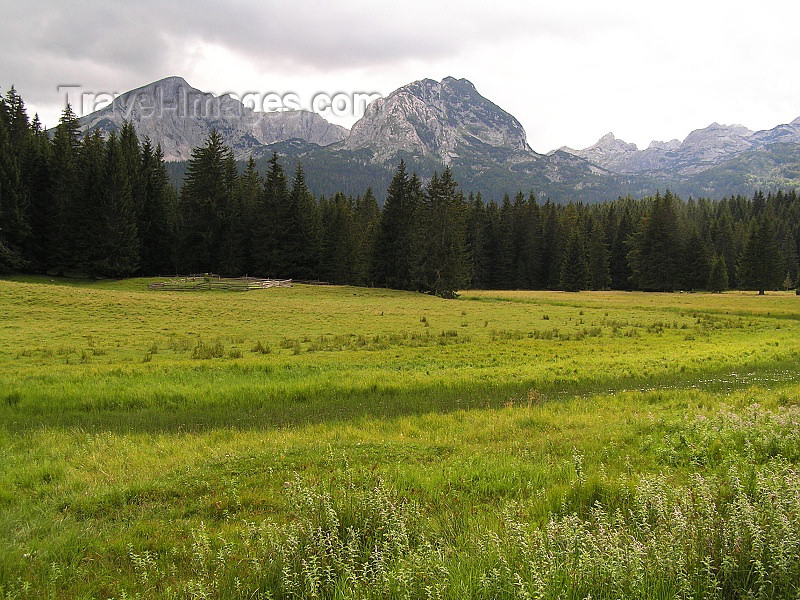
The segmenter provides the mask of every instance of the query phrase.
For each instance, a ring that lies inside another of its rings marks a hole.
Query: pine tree
[[[373,283],[372,275],[373,269],[372,264],[375,242],[380,220],[380,212],[377,201],[371,188],[368,188],[363,197],[356,198],[354,219],[354,235],[356,242],[354,265],[354,282],[358,285],[369,285]]]
[[[407,173],[405,163],[401,160],[389,186],[376,237],[373,258],[373,275],[375,284],[398,289],[409,289],[412,285],[412,268],[417,254],[415,228],[419,224],[418,215],[422,195],[420,182],[416,175],[409,177]]]
[[[244,273],[250,274],[255,272],[254,247],[253,235],[256,218],[256,212],[261,203],[263,188],[263,180],[258,172],[255,160],[251,156],[247,162],[245,169],[238,180],[237,194],[237,204],[242,212],[241,220],[242,234],[241,242],[242,268]]]
[[[29,195],[29,220],[31,232],[25,253],[25,257],[34,272],[45,272],[49,269],[52,247],[48,236],[51,231],[51,223],[56,217],[51,191],[51,143],[36,115],[31,124],[31,134],[22,163],[24,183]]]
[[[169,182],[160,145],[153,150],[149,139],[145,139],[142,149],[140,172],[142,187],[138,213],[137,227],[140,244],[140,271],[146,275],[166,275],[174,272],[174,245],[176,240],[175,223],[175,193]]]
[[[322,210],[323,238],[322,251],[322,275],[325,280],[332,283],[343,284],[353,283],[355,260],[357,250],[356,233],[353,228],[355,222],[354,215],[354,208],[352,200],[339,191],[330,201],[326,201]]]
[[[599,219],[592,219],[587,252],[587,263],[589,275],[588,282],[589,289],[598,290],[608,289],[611,284],[610,265],[610,253],[607,245],[605,229]]]
[[[722,201],[717,208],[717,214],[711,225],[711,237],[715,252],[725,259],[726,265],[735,266],[738,254],[732,217],[728,201]],[[737,287],[734,268],[729,274],[729,283],[731,287]]]
[[[563,239],[557,207],[548,199],[542,207],[542,231],[541,242],[542,253],[540,279],[538,287],[548,289],[556,289],[559,285],[561,272],[563,249]]]
[[[715,254],[712,259],[709,277],[707,285],[708,290],[715,293],[720,293],[727,290],[729,286],[728,273],[724,256]]]
[[[16,151],[12,141],[8,111],[5,101],[0,100],[0,273],[9,273],[24,268],[23,249],[29,231],[27,219],[24,209],[26,194],[23,183]]]
[[[103,184],[101,211],[103,216],[101,220],[103,237],[100,256],[96,264],[97,274],[108,277],[128,277],[137,271],[139,264],[139,245],[136,214],[134,206],[131,185],[126,173],[122,148],[113,131],[105,145]]]
[[[105,276],[105,271],[102,265],[106,257],[109,242],[106,224],[108,205],[107,191],[106,145],[99,131],[85,135],[78,152],[77,164],[78,174],[78,192],[74,199],[74,219],[71,226],[81,233],[75,240],[70,259],[73,271],[87,276]]]
[[[240,276],[245,272],[247,257],[247,243],[246,208],[240,192],[240,180],[235,160],[232,153],[228,153],[224,159],[224,170],[226,202],[221,214],[221,240],[219,250],[219,273],[228,276]]]
[[[703,289],[709,280],[712,258],[711,243],[702,236],[696,224],[691,224],[684,243],[683,252],[682,287],[690,290]]]
[[[436,173],[426,187],[423,204],[420,211],[419,230],[422,234],[419,239],[419,261],[416,266],[414,279],[419,290],[446,298],[454,298],[458,290],[467,285],[471,277],[471,267],[466,245],[465,206],[463,196],[457,189],[457,185],[448,166],[439,177]]]
[[[230,148],[224,145],[220,134],[215,130],[210,133],[206,146],[194,148],[188,165],[179,205],[181,221],[179,239],[179,267],[183,270],[192,273],[212,272],[219,270],[220,264],[219,249],[222,241],[224,218],[230,202],[234,183],[229,181],[230,173],[228,157],[232,155]]]
[[[273,153],[269,161],[262,192],[255,205],[252,222],[251,245],[252,267],[254,274],[264,277],[286,276],[281,243],[284,232],[282,228],[287,218],[289,201],[288,183],[277,153]]]
[[[577,227],[574,227],[566,244],[564,256],[561,270],[559,287],[566,291],[575,292],[587,289],[589,278],[589,269],[586,256],[585,244],[582,233]]]
[[[316,201],[306,185],[305,176],[302,165],[298,163],[289,194],[287,210],[280,225],[284,230],[279,233],[280,249],[283,256],[284,270],[289,277],[300,279],[315,279],[319,277],[322,240],[322,228],[321,219]]]
[[[759,218],[754,218],[751,222],[747,238],[738,264],[737,273],[740,287],[757,289],[760,295],[764,294],[767,289],[775,289],[779,287],[785,275],[782,255],[777,240],[772,216],[768,210],[764,210]]]
[[[502,241],[503,234],[506,230],[500,208],[496,202],[492,201],[486,204],[484,222],[484,234],[483,257],[478,259],[481,263],[476,263],[476,267],[481,269],[481,284],[477,287],[491,289],[501,289],[508,286],[507,276],[508,272],[508,262],[506,248]]]
[[[618,290],[630,290],[632,285],[632,273],[628,259],[629,245],[628,240],[634,233],[633,220],[630,205],[633,199],[627,198],[618,220],[614,224],[614,229],[610,251],[610,262],[609,267],[611,279],[611,288]]]
[[[475,195],[470,194],[467,201],[466,218],[466,242],[468,251],[472,259],[473,266],[472,279],[470,283],[471,287],[478,289],[488,289],[489,271],[488,259],[490,251],[487,211],[480,194]]]
[[[52,142],[52,159],[49,171],[51,196],[49,200],[48,214],[45,219],[43,237],[44,247],[43,256],[46,266],[60,274],[75,271],[80,238],[86,233],[79,226],[83,217],[78,196],[78,157],[80,142],[80,129],[77,117],[68,103],[55,130]]]
[[[798,275],[800,264],[798,259],[797,246],[794,236],[791,232],[787,232],[782,244],[783,252],[783,261],[786,271],[786,275],[791,287],[798,281]]]
[[[501,289],[511,289],[516,287],[515,246],[514,234],[515,224],[515,213],[513,204],[508,194],[505,194],[499,208],[499,218],[496,224],[495,240],[497,247],[495,254],[494,275],[495,285]]]
[[[628,257],[632,273],[633,282],[637,288],[646,291],[672,291],[680,286],[680,267],[683,247],[675,207],[675,199],[669,191],[662,197],[657,193],[647,216],[642,219],[636,231],[630,239],[630,249]]]

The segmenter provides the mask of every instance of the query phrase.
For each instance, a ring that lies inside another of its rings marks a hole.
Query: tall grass
[[[596,294],[466,292],[458,302],[382,290],[301,287],[244,294],[215,293],[176,299],[146,292],[141,281],[59,285],[34,280],[0,283],[0,598],[700,598],[797,597],[799,580],[800,322],[795,296]]]

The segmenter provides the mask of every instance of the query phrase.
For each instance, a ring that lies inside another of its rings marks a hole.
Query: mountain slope
[[[119,96],[111,105],[80,120],[83,126],[108,132],[119,129],[126,118],[134,124],[140,136],[161,144],[168,160],[175,161],[169,170],[177,183],[182,179],[183,166],[193,148],[204,144],[212,128],[219,130],[239,160],[252,156],[261,161],[278,151],[287,169],[293,170],[299,161],[305,165],[310,188],[318,195],[335,193],[362,194],[369,186],[380,199],[400,158],[424,180],[449,165],[464,192],[479,192],[487,199],[501,200],[504,194],[533,193],[542,200],[597,202],[630,194],[636,198],[669,188],[685,196],[719,197],[723,195],[800,186],[800,120],[756,133],[742,126],[714,124],[692,132],[682,141],[654,142],[642,151],[609,133],[585,150],[560,149],[545,155],[534,152],[528,144],[525,130],[516,118],[480,94],[470,81],[448,77],[439,82],[429,79],[415,81],[370,104],[350,132],[308,111],[256,113],[229,96],[216,97],[195,89],[179,77],[169,77]]]
[[[370,149],[374,160],[380,162],[391,160],[401,151],[420,158],[434,158],[447,165],[471,148],[499,149],[530,152],[523,127],[514,117],[480,95],[472,83],[466,80],[448,77],[439,82],[429,79],[413,82],[370,104],[362,118],[353,126],[343,148],[349,150]]]
[[[741,125],[722,125],[714,123],[705,128],[692,131],[682,142],[675,140],[666,143],[654,141],[646,150],[639,150],[635,145],[626,143],[609,134],[600,139],[597,143],[583,150],[563,149],[613,173],[669,177],[692,177],[745,153],[766,149],[775,144],[800,144],[800,117],[791,123],[781,125],[769,130],[754,132]]]
[[[345,128],[330,123],[316,113],[300,110],[277,112],[255,112],[227,94],[219,97],[198,90],[179,77],[169,77],[120,95],[108,106],[80,119],[82,127],[107,132],[119,130],[125,120],[131,121],[141,138],[148,137],[155,143],[160,143],[166,160],[188,160],[194,147],[204,144],[211,130],[215,128],[221,133],[226,143],[232,147],[237,158],[247,157],[262,146],[292,139],[297,139],[322,146],[343,140],[348,132]]]

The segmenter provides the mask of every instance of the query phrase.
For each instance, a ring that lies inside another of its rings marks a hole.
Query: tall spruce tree
[[[717,207],[715,216],[711,224],[711,238],[714,247],[714,251],[725,260],[726,266],[735,267],[738,254],[732,215],[727,200],[721,202]],[[731,269],[729,273],[729,283],[732,288],[737,286],[735,274],[735,269]]]
[[[22,269],[24,265],[21,241],[23,231],[27,226],[27,220],[22,207],[25,196],[19,162],[16,155],[16,149],[13,144],[10,129],[9,109],[6,105],[4,100],[0,99],[0,273],[9,273]]]
[[[28,144],[23,162],[23,173],[25,184],[29,194],[29,219],[31,230],[26,258],[34,272],[46,272],[50,267],[52,248],[50,236],[53,230],[52,222],[56,217],[51,191],[51,143],[37,116],[35,116],[31,124],[31,137]]]
[[[179,237],[179,265],[181,270],[191,273],[202,273],[216,271],[220,268],[219,249],[222,241],[224,218],[229,206],[234,182],[229,181],[231,174],[228,158],[232,155],[230,148],[224,145],[221,135],[213,129],[205,145],[194,149],[190,158],[179,203],[179,209],[181,218]]]
[[[561,270],[559,287],[565,291],[576,292],[587,289],[590,275],[586,255],[585,243],[583,235],[579,228],[573,227],[572,231],[566,245]]]
[[[27,185],[25,168],[26,152],[32,140],[32,134],[26,110],[23,101],[12,86],[4,98],[0,98],[0,244],[4,247],[0,261],[0,270],[15,271],[29,268],[32,243],[32,236],[30,208],[30,191]]]
[[[159,145],[154,150],[149,139],[143,142],[140,173],[142,183],[141,196],[138,202],[138,214],[137,227],[140,244],[140,272],[146,275],[164,275],[174,273],[174,248],[176,239],[175,222],[175,201],[174,191],[170,184],[164,162],[163,153]]]
[[[416,268],[415,282],[419,290],[446,298],[454,298],[458,290],[467,285],[471,277],[471,267],[466,244],[466,213],[463,195],[457,191],[457,185],[448,166],[439,177],[436,173],[426,187],[421,214],[419,246],[421,250]]]
[[[632,273],[632,281],[638,289],[646,291],[672,291],[680,287],[680,268],[682,256],[682,246],[679,225],[675,207],[675,199],[669,189],[663,197],[657,194],[646,217],[642,219],[636,231],[630,239],[630,249],[628,257]]]
[[[588,289],[601,290],[609,288],[611,284],[610,266],[610,253],[607,244],[607,239],[605,230],[600,220],[596,218],[592,218],[586,254],[588,271],[589,275],[588,280]]]
[[[737,268],[737,274],[740,287],[755,289],[762,295],[769,289],[778,289],[785,276],[783,259],[777,239],[772,215],[769,210],[762,210],[761,215],[752,219],[750,225],[748,235]]]
[[[709,277],[707,285],[708,290],[715,293],[720,293],[727,290],[729,287],[728,273],[726,263],[724,256],[715,254],[712,259]]]
[[[251,243],[252,267],[254,274],[264,277],[285,276],[285,267],[281,245],[284,232],[282,228],[287,219],[289,200],[288,182],[277,153],[273,153],[269,161],[262,192],[255,205],[252,223]]]
[[[467,204],[466,227],[466,240],[468,251],[472,259],[473,264],[472,279],[470,283],[471,287],[478,289],[488,289],[489,273],[489,237],[487,211],[480,194],[474,195],[470,193]]]
[[[108,205],[107,190],[107,178],[109,174],[106,164],[106,144],[99,131],[85,134],[78,153],[78,192],[74,200],[74,219],[71,226],[82,234],[75,239],[75,244],[72,249],[71,262],[73,271],[90,276],[106,276],[103,264],[109,243],[106,224]]]
[[[629,238],[633,235],[634,229],[631,207],[632,199],[629,198],[625,200],[624,206],[619,213],[619,220],[614,222],[614,229],[610,252],[609,267],[611,278],[611,288],[618,290],[629,290],[632,286],[632,273],[628,259],[629,245]]]
[[[246,208],[243,197],[240,193],[240,179],[235,161],[231,151],[224,159],[224,165],[226,188],[226,203],[222,210],[221,219],[221,238],[219,250],[219,268],[220,274],[231,276],[239,276],[245,273],[247,259],[247,241]]]
[[[549,289],[556,289],[559,285],[561,272],[563,248],[563,239],[558,209],[549,199],[542,205],[542,226],[541,245],[542,251],[540,283],[537,287]]]
[[[287,211],[283,213],[284,219],[279,223],[282,229],[279,233],[280,246],[279,250],[283,258],[284,271],[288,277],[305,280],[318,278],[320,274],[320,264],[322,241],[322,228],[321,219],[316,201],[307,186],[302,165],[298,163],[289,193]]]
[[[406,290],[412,286],[412,269],[417,254],[415,228],[418,223],[418,214],[422,196],[420,180],[415,175],[409,178],[404,161],[401,160],[389,186],[376,236],[373,257],[373,277],[377,285]]]
[[[242,260],[242,271],[247,274],[253,274],[255,270],[254,249],[254,224],[256,220],[256,212],[261,203],[263,188],[263,180],[258,171],[255,160],[251,157],[247,161],[245,169],[238,180],[237,194],[237,204],[242,212],[240,219],[241,234],[240,249]]]
[[[354,218],[355,255],[354,262],[354,282],[358,285],[369,285],[373,283],[372,274],[373,270],[372,265],[375,242],[380,220],[380,211],[377,200],[371,188],[368,188],[363,196],[356,199]]]
[[[683,248],[683,266],[681,270],[681,287],[691,290],[704,289],[709,279],[713,254],[710,241],[703,237],[697,222],[691,222],[686,233]]]
[[[51,196],[49,200],[50,205],[44,225],[46,229],[42,236],[45,247],[43,252],[46,270],[52,270],[59,274],[75,273],[76,267],[76,259],[79,255],[78,246],[86,232],[79,227],[83,217],[79,200],[78,158],[80,143],[80,128],[78,119],[68,103],[55,130],[52,143],[52,159],[49,171]]]
[[[357,248],[354,213],[354,208],[352,199],[339,192],[322,206],[323,241],[322,246],[322,277],[331,283],[344,284],[353,283],[355,277],[354,271]]]

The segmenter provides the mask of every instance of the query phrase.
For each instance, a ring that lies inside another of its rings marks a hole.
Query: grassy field
[[[249,292],[148,292],[146,280],[78,282],[19,277],[0,281],[0,598],[551,598],[798,597],[800,586],[800,297],[778,293],[677,294],[514,292],[467,292],[451,301],[410,293],[357,288],[300,286]]]

